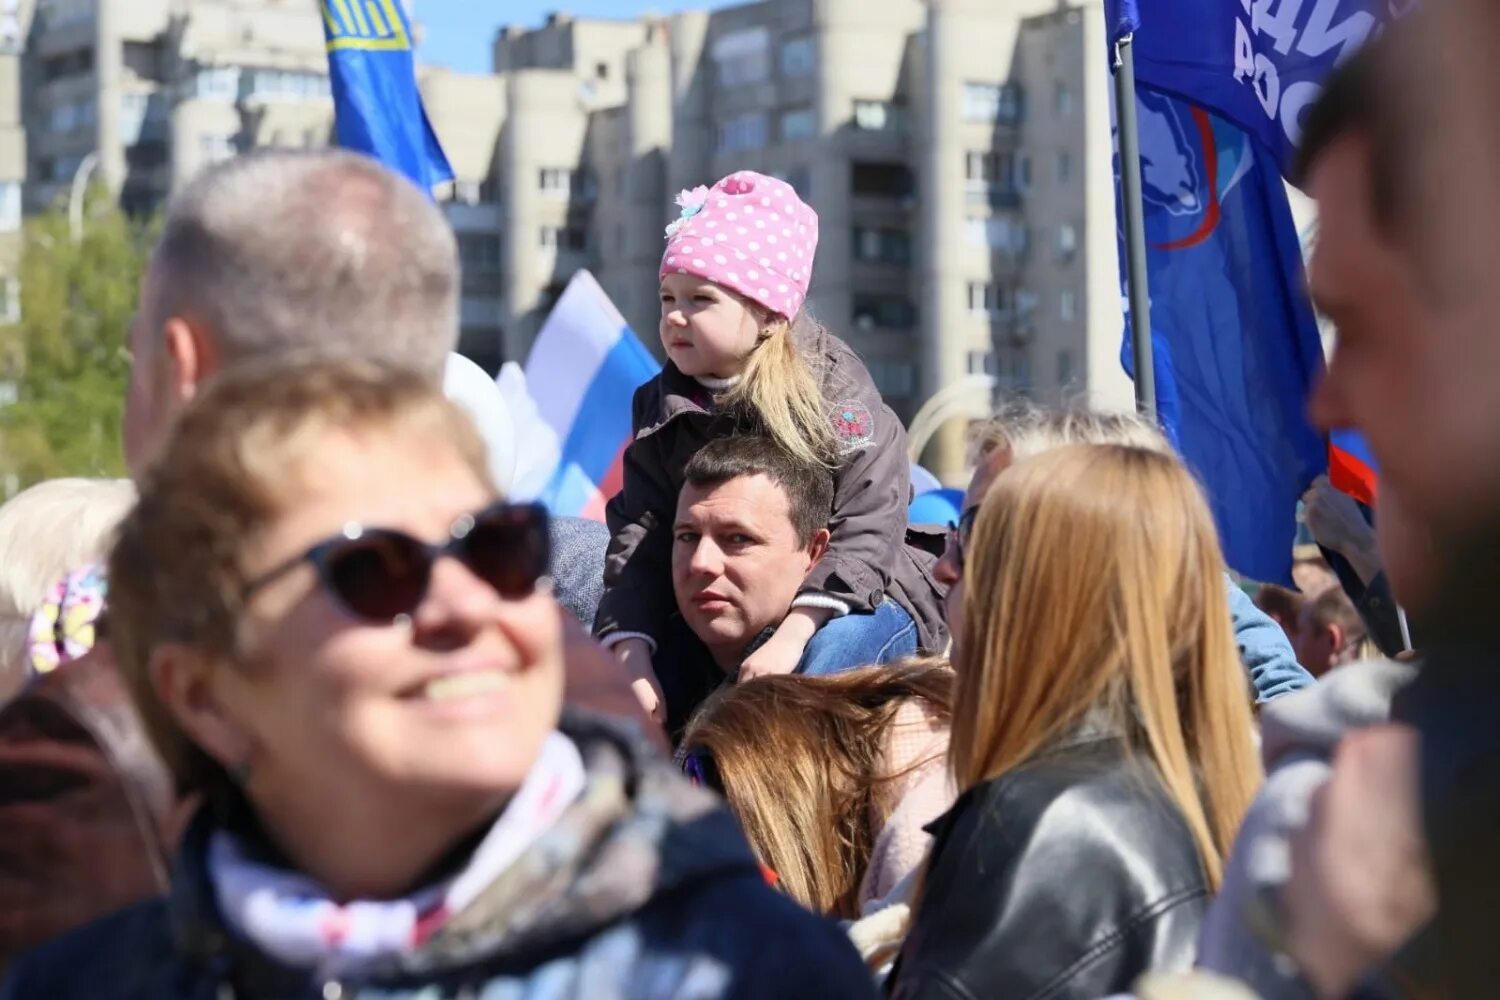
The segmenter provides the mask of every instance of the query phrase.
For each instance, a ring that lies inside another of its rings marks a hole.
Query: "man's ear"
[[[254,738],[235,718],[224,702],[219,675],[228,669],[224,664],[214,662],[197,649],[176,643],[167,643],[156,648],[152,653],[149,667],[153,690],[185,734],[209,756],[229,769],[245,764],[251,758],[254,748]]]
[[[816,566],[826,553],[829,546],[831,536],[829,531],[825,528],[817,531],[810,541],[807,550],[809,557],[809,570]]]
[[[179,316],[173,316],[163,324],[163,341],[170,365],[170,389],[174,397],[182,403],[192,399],[201,388],[204,382],[219,370],[221,361],[218,350],[202,324]]]
[[[1335,657],[1342,653],[1347,637],[1341,626],[1335,623],[1331,623],[1323,629],[1330,646],[1330,656]]]

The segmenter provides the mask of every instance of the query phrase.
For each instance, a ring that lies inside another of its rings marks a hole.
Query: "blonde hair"
[[[296,503],[312,473],[309,466],[331,435],[412,441],[431,448],[449,448],[483,485],[491,489],[485,446],[469,418],[421,374],[364,361],[332,360],[298,365],[248,363],[216,380],[183,411],[161,456],[142,480],[140,501],[122,523],[109,563],[111,643],[121,672],[148,733],[183,791],[225,789],[229,780],[223,769],[189,739],[157,696],[149,673],[152,648],[167,642],[188,645],[231,667],[242,663],[237,624],[244,607],[245,576],[239,560],[247,543]]]
[[[136,498],[130,481],[71,478],[44,481],[23,491],[0,507],[0,697],[8,694],[20,676],[20,670],[25,658],[30,618],[38,611],[52,589],[66,574],[103,558],[114,529]]]
[[[1154,449],[1122,445],[1068,445],[1022,461],[997,478],[979,513],[969,551],[963,637],[956,654],[957,689],[949,765],[959,789],[967,789],[1019,767],[1056,744],[1089,717],[1102,713],[1151,760],[1194,837],[1208,883],[1216,889],[1229,848],[1259,781],[1249,700],[1224,600],[1222,560],[1210,511],[1195,481],[1175,459]]]
[[[839,445],[830,422],[831,415],[816,372],[806,356],[814,342],[824,331],[804,310],[791,322],[746,298],[745,305],[755,310],[761,321],[761,339],[750,356],[740,381],[717,397],[720,404],[755,414],[767,434],[784,450],[806,464],[835,467],[839,462]]]
[[[902,706],[915,699],[925,702],[937,720],[946,724],[951,714],[953,674],[942,661],[914,660],[896,666],[864,668],[826,677],[768,676],[718,691],[705,702],[686,729],[679,755],[707,754],[722,783],[722,791],[760,861],[776,873],[782,888],[805,907],[840,918],[858,918],[857,899],[878,831],[870,829],[871,808],[878,788],[909,773],[879,774],[890,728]]]
[[[1047,409],[1023,400],[1014,402],[989,418],[972,424],[969,431],[971,464],[976,464],[998,452],[1006,452],[1013,463],[1058,447],[1070,444],[1114,444],[1129,445],[1172,455],[1171,446],[1161,431],[1139,415],[1123,412],[1102,413],[1083,409]]]

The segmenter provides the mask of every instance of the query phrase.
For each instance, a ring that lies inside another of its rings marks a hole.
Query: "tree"
[[[129,377],[128,328],[138,297],[139,282],[157,226],[128,219],[102,188],[94,188],[86,196],[85,224],[78,242],[73,243],[65,205],[26,220],[23,231],[20,273],[21,322],[0,329],[0,382],[13,386],[13,402],[0,406],[0,490],[7,492],[59,476],[122,476],[124,471],[121,431],[123,404]]]

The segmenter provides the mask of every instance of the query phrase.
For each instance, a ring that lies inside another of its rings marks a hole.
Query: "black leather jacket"
[[[1007,998],[1078,998],[1090,1000],[1126,990],[1145,971],[1190,966],[1208,891],[1194,839],[1153,768],[1117,739],[1081,740],[965,793],[948,813],[929,828],[935,838],[923,894],[891,983],[894,998]]]

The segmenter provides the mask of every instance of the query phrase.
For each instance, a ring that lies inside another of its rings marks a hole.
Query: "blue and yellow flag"
[[[416,83],[411,27],[399,0],[323,0],[322,7],[336,117],[336,134],[339,146],[367,154],[410,178],[430,194],[434,185],[454,179],[452,170],[427,117]]]

